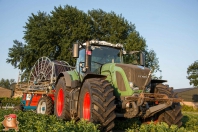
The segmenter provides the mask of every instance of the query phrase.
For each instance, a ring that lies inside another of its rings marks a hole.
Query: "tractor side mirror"
[[[79,56],[79,44],[73,44],[73,58],[78,58]]]
[[[140,64],[141,66],[145,66],[145,56],[144,52],[140,52]]]

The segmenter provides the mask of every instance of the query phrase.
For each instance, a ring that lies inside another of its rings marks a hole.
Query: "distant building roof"
[[[12,91],[8,89],[1,87],[0,88],[0,97],[11,97],[11,93]]]

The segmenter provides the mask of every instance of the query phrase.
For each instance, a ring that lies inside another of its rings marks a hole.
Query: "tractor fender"
[[[91,78],[101,78],[106,79],[108,77],[104,75],[95,74],[89,73],[85,75],[82,81],[81,86],[82,88],[82,84],[83,85],[85,80]]]
[[[92,78],[101,78],[106,79],[107,76],[103,75],[95,74],[89,73],[85,75],[80,86],[82,88],[83,83],[84,85],[85,80]],[[81,88],[79,92],[80,93],[81,92]]]
[[[59,79],[62,77],[64,77],[66,82],[66,84],[64,84],[68,87],[72,87],[71,86],[72,81],[69,73],[67,72],[63,72],[59,74],[56,80],[55,85],[57,84]]]
[[[78,86],[82,87],[83,84],[86,79],[93,78],[101,78],[106,79],[107,76],[103,75],[101,75],[89,73],[85,75],[81,83],[80,84],[80,80],[74,80],[74,82],[71,78],[70,74],[67,72],[64,72],[60,73],[56,81],[55,86],[57,84],[59,79],[62,77],[64,77],[66,81],[66,86],[69,87],[75,88],[76,87],[80,87]]]
[[[75,77],[71,75],[73,74],[66,72],[68,71],[64,72],[63,72],[59,74],[56,80],[55,85],[57,84],[59,79],[62,77],[64,77],[65,81],[65,83],[66,87],[75,88],[79,87],[80,85],[80,81],[78,80],[74,80],[71,78]]]
[[[151,82],[151,86],[150,93],[154,93],[156,85],[160,83],[163,83],[168,81],[166,80],[160,80],[152,79]]]

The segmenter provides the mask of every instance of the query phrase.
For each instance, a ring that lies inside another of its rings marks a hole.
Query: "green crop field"
[[[17,119],[19,122],[19,132],[99,132],[99,129],[100,125],[95,125],[92,123],[87,122],[83,120],[77,121],[79,122],[69,121],[65,121],[57,119],[54,115],[49,115],[51,116],[46,115],[36,114],[35,112],[31,111],[22,112],[20,111],[14,111],[11,109],[7,110],[3,109],[0,109],[0,122],[4,121],[4,116],[7,115],[11,114],[15,114],[17,115]],[[182,106],[183,119],[182,120],[183,124],[181,128],[177,128],[177,126],[173,125],[169,127],[166,123],[162,123],[154,124],[155,123],[147,124],[141,124],[141,123],[137,118],[129,119],[116,119],[115,122],[115,126],[113,132],[198,132],[198,109],[194,109],[191,107],[186,106]],[[6,102],[10,102],[15,105],[20,103],[20,99],[14,99],[0,98],[0,100],[5,107]],[[0,130],[1,132],[4,128],[3,124],[0,124]],[[15,131],[13,130],[9,130],[13,132]]]
[[[15,113],[18,116],[17,119],[19,122],[19,131],[22,132],[98,132],[100,131],[98,129],[99,125],[95,125],[91,123],[82,120],[76,123],[73,121],[65,121],[57,119],[56,117],[52,115],[50,116],[37,114],[31,111],[22,112],[18,112],[11,110],[5,110],[1,109],[0,112],[0,122],[4,121],[4,116],[7,115]],[[163,123],[153,124],[155,123],[147,124],[142,124],[136,118],[130,119],[115,120],[115,127],[113,131],[117,131],[122,132],[120,131],[133,132],[194,132],[198,131],[198,113],[196,112],[186,112],[182,111],[184,116],[182,120],[183,124],[181,128],[177,128],[177,127],[173,125],[170,128],[167,124]],[[0,127],[0,131],[4,129],[4,127],[1,123]],[[15,131],[13,130],[9,130],[13,132]]]

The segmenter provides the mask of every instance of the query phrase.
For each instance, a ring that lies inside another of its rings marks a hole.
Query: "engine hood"
[[[135,87],[136,86],[140,88],[138,89],[143,89],[145,83],[147,79],[148,78],[148,81],[146,85],[148,85],[151,80],[151,75],[149,78],[148,77],[150,71],[150,69],[148,68],[136,65],[128,64],[120,64],[120,63],[118,64],[117,62],[116,66],[121,68],[123,69],[128,80],[128,81],[133,83]],[[119,81],[119,80],[120,79],[116,80]]]

